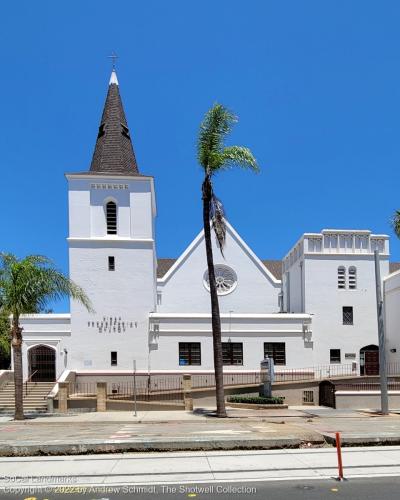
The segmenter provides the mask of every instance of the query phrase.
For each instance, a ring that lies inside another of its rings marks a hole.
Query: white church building
[[[156,197],[154,178],[139,172],[121,99],[116,73],[113,70],[89,171],[68,173],[69,234],[68,239],[70,277],[84,289],[92,302],[95,312],[90,313],[72,300],[70,313],[26,315],[22,321],[25,377],[32,375],[34,380],[58,380],[66,370],[96,375],[129,373],[135,360],[139,372],[209,372],[213,370],[212,338],[209,289],[203,231],[177,259],[158,259],[155,233]],[[241,238],[232,226],[228,224],[225,258],[214,248],[222,326],[222,336],[225,371],[257,371],[264,356],[273,356],[277,370],[349,364],[356,373],[373,374],[378,370],[378,342],[373,251],[379,248],[382,279],[386,279],[398,265],[389,263],[389,240],[387,235],[372,234],[367,230],[323,230],[319,233],[305,233],[281,261],[262,261]]]

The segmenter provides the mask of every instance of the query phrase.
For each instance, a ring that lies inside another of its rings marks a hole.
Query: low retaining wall
[[[171,403],[167,402],[149,402],[137,401],[137,411],[167,411],[184,410],[184,404]],[[68,411],[83,411],[87,412],[96,411],[97,405],[97,397],[68,398]],[[106,407],[107,411],[134,411],[134,401],[129,401],[106,399]],[[56,412],[58,409],[58,401],[54,400],[54,408]]]
[[[137,401],[137,411],[181,411],[185,409],[182,401],[182,404],[170,402],[151,402]],[[107,411],[134,411],[134,401],[111,400],[107,399],[106,403],[106,407]]]
[[[12,382],[14,379],[14,372],[10,370],[0,370],[0,388],[5,385],[9,382]]]
[[[283,397],[286,405],[319,405],[319,385],[320,381],[310,381],[308,382],[282,382],[273,384],[272,389],[272,397]],[[308,394],[304,394],[306,390]]]
[[[381,395],[380,391],[335,391],[336,409],[379,409],[381,405]],[[389,407],[391,409],[400,409],[400,391],[388,391]]]
[[[228,402],[227,401],[226,406],[231,407],[249,409],[258,409],[256,410],[263,409],[288,409],[288,405],[284,404],[260,404],[242,403],[238,403]]]

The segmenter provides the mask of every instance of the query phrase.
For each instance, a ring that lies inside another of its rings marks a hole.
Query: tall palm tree
[[[224,142],[237,120],[236,116],[223,106],[216,103],[206,114],[200,126],[197,148],[198,152],[198,160],[204,171],[204,179],[202,185],[203,219],[206,251],[210,290],[213,338],[214,366],[216,385],[217,417],[226,417],[223,380],[223,365],[221,335],[221,324],[215,276],[211,238],[211,226],[215,234],[218,247],[223,255],[226,231],[223,206],[221,202],[215,195],[213,189],[213,178],[215,174],[236,166],[258,172],[259,170],[256,160],[248,148],[240,146],[225,146]]]
[[[10,320],[7,314],[3,313],[0,313],[0,370],[5,369],[9,369],[11,362],[11,327]]]
[[[391,224],[396,235],[400,238],[400,210],[396,210],[392,218],[391,223]]]
[[[53,266],[52,261],[43,256],[33,255],[20,259],[10,253],[0,253],[0,312],[5,313],[11,316],[11,339],[13,358],[15,390],[15,420],[24,420],[23,401],[22,330],[20,323],[20,315],[29,314],[43,309],[51,301],[60,299],[65,296],[69,296],[78,301],[89,311],[93,310],[89,299],[81,288]]]

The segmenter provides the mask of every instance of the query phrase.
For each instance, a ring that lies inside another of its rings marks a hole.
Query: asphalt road
[[[73,486],[68,491],[62,492],[62,485],[59,492],[52,491],[46,492],[35,491],[27,492],[18,491],[14,493],[0,492],[0,499],[9,500],[73,500],[77,499],[94,500],[134,499],[147,500],[172,500],[190,498],[205,500],[223,499],[248,500],[321,500],[330,499],[373,500],[380,498],[387,500],[398,500],[400,488],[400,477],[385,477],[387,478],[354,479],[340,483],[334,480],[320,480],[308,481],[298,480],[255,482],[248,482],[181,484],[138,486],[112,486],[107,490],[102,487],[96,488],[87,488],[78,493],[73,491]]]

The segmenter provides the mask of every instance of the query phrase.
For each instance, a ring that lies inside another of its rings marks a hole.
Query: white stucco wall
[[[277,368],[286,368],[309,367],[313,365],[312,343],[305,339],[303,325],[306,321],[312,331],[311,319],[310,315],[272,314],[221,314],[222,342],[238,342],[243,343],[243,365],[226,365],[224,370],[257,370],[264,355],[264,342],[284,342],[286,350],[286,365]],[[184,372],[208,370],[213,370],[213,346],[211,324],[211,318],[209,314],[190,314],[156,313],[151,315],[151,321],[157,321],[159,332],[156,345],[151,349],[151,369],[170,370],[179,370]],[[179,342],[201,342],[201,365],[179,366]]]
[[[90,314],[79,304],[73,301],[71,305],[71,318],[72,341],[70,347],[70,368],[108,370],[131,369],[134,358],[139,369],[148,369],[148,315],[155,307],[156,278],[155,273],[155,243],[153,239],[155,210],[152,178],[124,177],[113,178],[96,176],[82,176],[70,179],[70,191],[79,193],[86,188],[91,194],[83,199],[90,209],[90,223],[75,220],[79,215],[75,205],[74,193],[70,197],[70,210],[73,215],[70,224],[69,251],[70,275],[87,293],[96,312]],[[117,235],[106,235],[105,204],[111,199],[116,202],[118,218]],[[108,256],[115,258],[115,271],[108,271]],[[117,365],[111,366],[111,351],[117,352]],[[87,216],[87,206],[82,206],[83,215]]]
[[[314,365],[325,365],[330,363],[330,349],[341,349],[341,363],[360,362],[360,349],[368,345],[378,345],[377,328],[374,255],[375,248],[379,249],[381,259],[380,263],[382,279],[389,274],[389,244],[387,235],[374,235],[369,231],[335,230],[324,230],[320,233],[305,233],[284,258],[284,272],[290,275],[290,311],[296,312],[301,309],[301,287],[303,287],[303,305],[306,312],[313,315]],[[338,289],[338,266],[345,266],[347,274],[350,266],[355,266],[357,270],[357,289],[349,289],[347,281],[346,289]],[[342,306],[353,306],[354,325],[343,325],[342,316]],[[285,302],[287,308],[287,277],[283,282]],[[300,279],[300,265],[302,263],[304,271],[303,280]],[[346,354],[355,354],[355,358],[345,357]]]
[[[23,364],[24,380],[29,376],[29,360],[28,351],[33,347],[43,345],[51,348],[55,350],[56,369],[56,377],[58,378],[67,366],[68,362],[68,353],[71,342],[71,329],[70,314],[35,314],[31,315],[26,315],[21,317],[20,323],[23,330],[23,338],[24,340],[22,348],[23,354]],[[67,349],[67,354],[63,351]]]
[[[305,299],[307,312],[313,315],[313,322],[315,349],[315,364],[330,364],[330,349],[341,349],[341,358],[343,363],[359,362],[360,349],[368,345],[378,345],[374,259],[371,255],[361,258],[337,257],[329,256],[317,258],[305,258],[306,295]],[[337,282],[337,268],[341,265],[357,267],[357,289],[338,289]],[[343,325],[342,309],[344,305],[353,307],[353,325]],[[381,273],[383,277],[388,274],[388,262],[387,258],[381,262]],[[345,353],[352,353],[356,355],[355,359],[345,359]]]
[[[384,279],[384,299],[385,321],[386,347],[387,359],[387,363],[400,363],[400,271],[391,274]],[[396,352],[390,352],[394,350]]]

